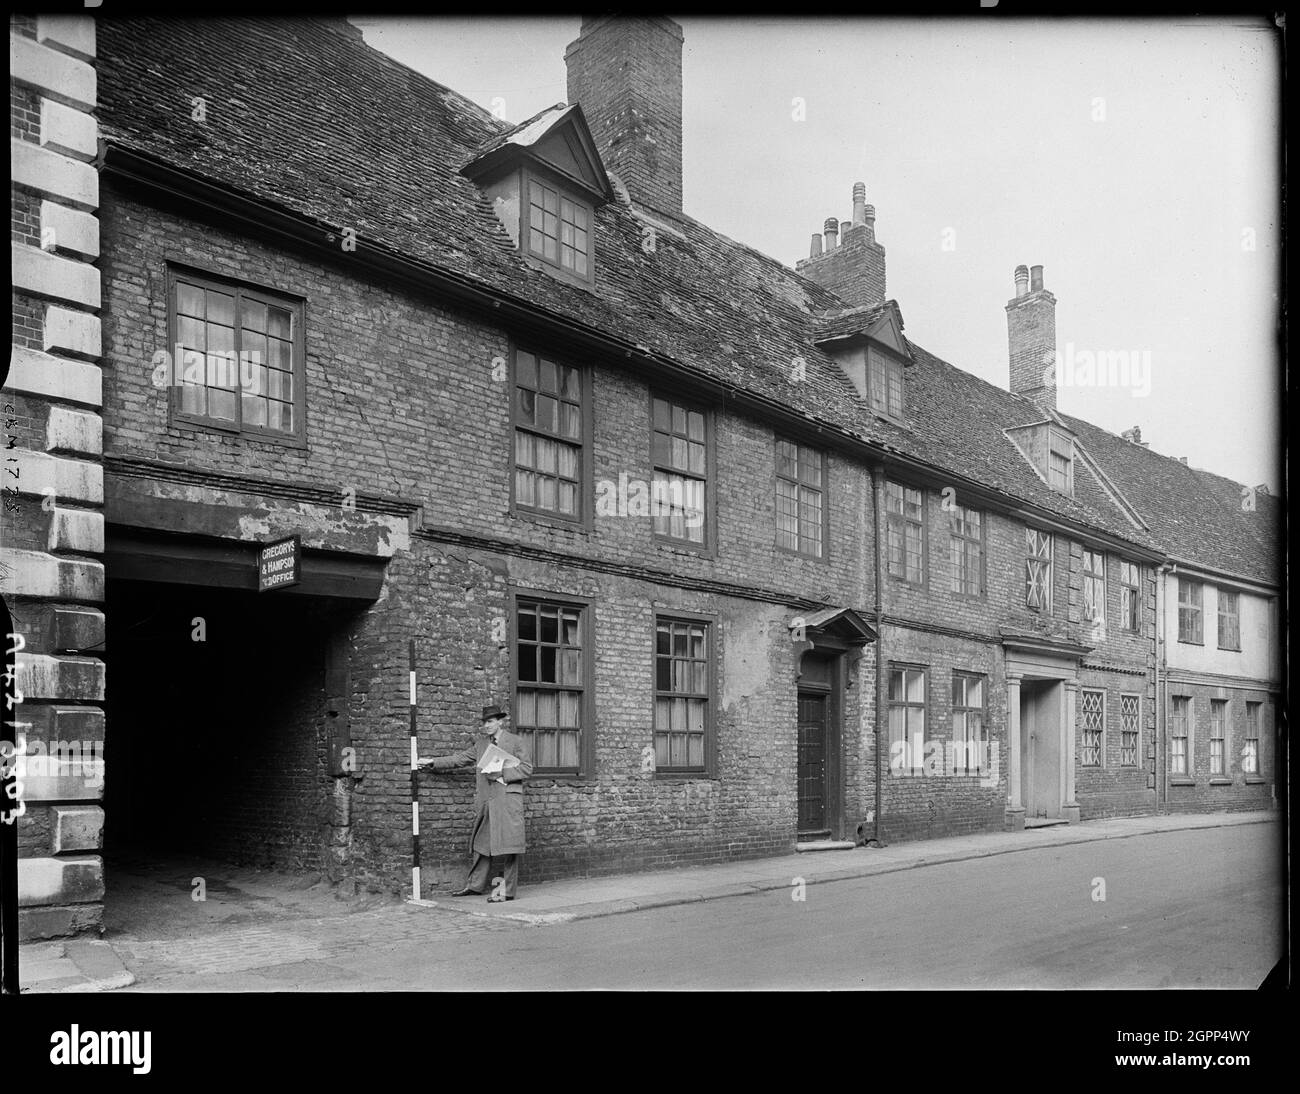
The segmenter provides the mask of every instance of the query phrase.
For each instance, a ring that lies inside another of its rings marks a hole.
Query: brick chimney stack
[[[1006,305],[1008,325],[1011,392],[1028,397],[1045,411],[1056,409],[1056,359],[1055,296],[1043,287],[1043,268],[1040,264],[1027,271],[1022,264],[1015,271],[1016,295]]]
[[[809,258],[796,262],[796,271],[835,293],[851,306],[860,307],[879,305],[885,298],[885,249],[875,241],[875,208],[865,202],[866,185],[858,181],[852,189],[852,221],[841,221],[834,217],[827,218],[824,225],[824,243],[814,234]]]
[[[682,30],[676,22],[666,17],[583,17],[579,37],[566,48],[568,102],[580,104],[606,168],[619,176],[634,201],[670,213],[682,212]]]

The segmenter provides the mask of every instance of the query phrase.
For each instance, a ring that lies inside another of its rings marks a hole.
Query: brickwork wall
[[[1276,803],[1273,789],[1279,773],[1277,767],[1278,750],[1276,706],[1266,691],[1170,680],[1168,687],[1171,735],[1173,696],[1189,696],[1192,701],[1192,737],[1190,770],[1187,777],[1169,775],[1168,808],[1170,812],[1212,812],[1224,810],[1252,810],[1273,808]],[[1210,774],[1211,700],[1227,701],[1225,768],[1222,774]],[[1243,770],[1242,750],[1247,724],[1246,704],[1259,701],[1259,772],[1254,775]]]

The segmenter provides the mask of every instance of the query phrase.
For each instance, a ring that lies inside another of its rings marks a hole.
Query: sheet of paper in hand
[[[489,744],[478,762],[478,769],[485,774],[499,774],[504,768],[519,766],[519,759],[512,754],[493,744]]]

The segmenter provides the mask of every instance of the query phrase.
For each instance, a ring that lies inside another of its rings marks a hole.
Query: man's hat
[[[492,719],[500,717],[507,717],[507,712],[501,707],[497,705],[487,705],[482,708],[482,713],[481,722],[486,722]]]

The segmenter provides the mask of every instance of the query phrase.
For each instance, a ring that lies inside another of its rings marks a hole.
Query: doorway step
[[[857,845],[852,841],[830,839],[828,834],[800,833],[796,846],[796,853],[813,852],[833,850],[851,850]]]
[[[1025,829],[1041,828],[1069,824],[1069,820],[1065,818],[1050,818],[1038,817],[1036,818],[1026,818],[1024,825]]]

